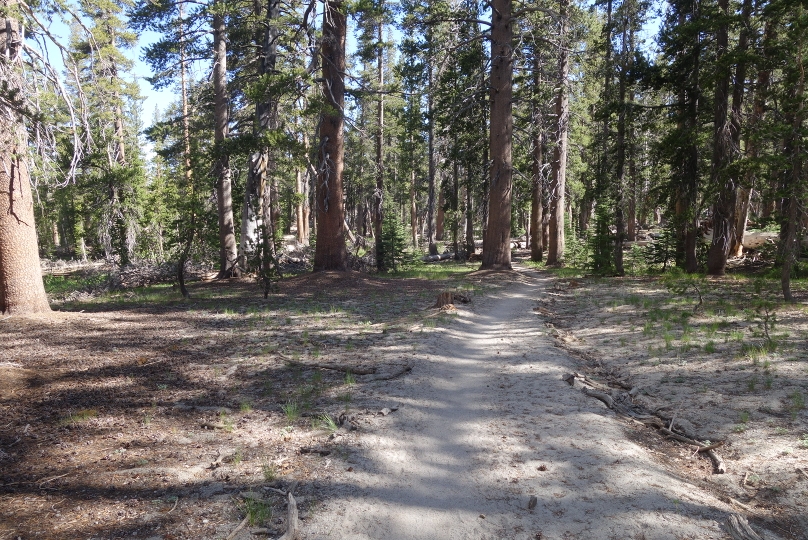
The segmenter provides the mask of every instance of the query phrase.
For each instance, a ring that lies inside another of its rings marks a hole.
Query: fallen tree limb
[[[285,361],[291,365],[311,369],[317,368],[338,371],[347,373],[348,372],[357,375],[370,375],[375,374],[378,368],[374,367],[370,368],[365,368],[357,366],[338,365],[338,364],[298,362],[282,355],[280,355]]]
[[[451,259],[455,258],[455,253],[445,253],[441,254],[424,256],[422,259],[423,262],[437,262]]]
[[[719,441],[719,442],[704,446],[698,449],[698,452],[702,453],[703,452],[708,452],[720,447],[724,445],[724,441]]]
[[[412,366],[408,365],[405,365],[392,372],[387,373],[373,374],[367,377],[363,378],[363,382],[368,382],[386,380],[391,380],[403,375],[412,371]]]
[[[645,425],[650,425],[655,428],[666,437],[697,447],[697,453],[707,454],[712,463],[716,474],[725,474],[727,469],[723,460],[714,450],[724,444],[723,442],[708,444],[702,443],[695,438],[684,434],[673,432],[675,417],[668,419],[637,411],[638,406],[632,402],[630,394],[620,393],[617,399],[611,395],[611,389],[604,385],[576,372],[564,375],[562,379],[572,386],[578,388],[586,395],[600,400],[610,409],[614,411],[619,415],[638,421]]]
[[[705,446],[697,441],[688,437],[673,432],[668,428],[662,427],[658,430],[669,438],[676,440],[683,443],[695,446],[701,451],[701,448]]]
[[[227,536],[226,540],[231,540],[247,525],[249,518],[245,517],[239,525]]]
[[[607,394],[603,392],[588,389],[585,386],[582,390],[583,393],[588,396],[593,397],[601,401],[610,409],[614,409],[614,401],[612,397]]]
[[[706,453],[713,463],[714,469],[717,474],[725,474],[727,471],[726,466],[723,460],[717,453],[712,450],[708,450]]]
[[[412,371],[412,366],[408,364],[400,366],[393,371],[379,373],[379,367],[369,367],[351,366],[321,363],[307,363],[299,362],[283,357],[291,365],[309,369],[317,368],[338,371],[345,373],[349,372],[355,375],[363,376],[362,382],[370,382],[382,380],[390,380]]]
[[[302,454],[318,454],[321,456],[325,456],[331,454],[332,451],[330,449],[321,447],[301,447],[299,451]]]

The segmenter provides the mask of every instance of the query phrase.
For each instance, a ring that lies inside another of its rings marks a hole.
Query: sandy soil
[[[760,343],[759,317],[731,307],[743,294],[731,280],[711,284],[702,313],[693,316],[692,297],[674,298],[654,279],[566,279],[523,269],[513,273],[480,273],[447,281],[411,279],[387,280],[356,273],[307,275],[281,282],[279,291],[264,301],[253,282],[194,283],[191,301],[169,300],[165,292],[127,291],[111,299],[59,305],[66,310],[45,318],[0,319],[0,539],[248,539],[280,536],[287,528],[284,491],[294,487],[303,539],[726,539],[726,516],[739,511],[769,540],[808,538],[808,413],[795,399],[808,393],[805,365],[806,312],[803,305],[778,309],[778,351],[764,354],[750,345]],[[687,445],[662,439],[654,430],[622,418],[561,380],[574,370],[611,385],[629,384],[637,402],[708,440],[721,441],[729,474],[713,475],[711,464]],[[473,288],[473,303],[447,312],[429,308],[439,291]],[[377,377],[398,373],[404,365],[413,370],[388,382]]]
[[[303,530],[306,539],[532,539],[599,538],[702,539],[727,537],[720,524],[732,508],[687,481],[626,435],[633,428],[599,403],[563,383],[562,375],[583,366],[556,346],[533,311],[538,294],[552,279],[525,270],[514,284],[476,298],[473,309],[461,309],[455,321],[434,332],[412,376],[386,384],[379,392],[400,406],[388,423],[360,436],[350,475],[344,476],[342,490],[318,509]]]

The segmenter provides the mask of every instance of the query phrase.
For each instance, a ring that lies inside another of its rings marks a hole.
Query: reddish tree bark
[[[513,126],[512,103],[513,86],[512,81],[513,63],[511,0],[494,0],[492,6],[491,51],[491,68],[490,83],[491,89],[490,146],[490,187],[488,207],[488,221],[483,240],[482,269],[511,269],[511,252],[510,248],[511,224],[512,168],[512,136]]]
[[[345,46],[347,26],[341,0],[328,0],[325,9],[322,40],[323,90],[327,106],[321,117],[319,161],[316,196],[317,236],[313,271],[336,270],[344,271],[347,267],[347,251],[345,243],[344,218],[345,213],[343,197],[342,180],[344,161],[344,100]]]

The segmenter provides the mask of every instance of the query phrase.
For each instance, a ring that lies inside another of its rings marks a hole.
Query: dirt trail
[[[599,402],[574,390],[561,380],[562,375],[577,368],[576,360],[554,347],[532,309],[548,278],[523,270],[520,281],[475,300],[475,305],[428,340],[423,360],[408,377],[381,385],[378,398],[400,403],[400,409],[377,429],[360,436],[358,452],[350,460],[353,470],[344,474],[336,495],[316,510],[303,526],[305,539],[581,539],[692,539],[728,538],[721,525],[729,510],[723,503],[669,472],[644,449],[626,438],[627,425]],[[528,509],[531,495],[537,498],[534,509]]]

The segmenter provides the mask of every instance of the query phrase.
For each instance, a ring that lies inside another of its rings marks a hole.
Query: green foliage
[[[385,201],[383,218],[382,223],[382,239],[381,246],[382,250],[381,254],[377,253],[376,256],[382,258],[382,268],[395,272],[402,268],[413,267],[416,263],[416,255],[407,249],[408,245],[407,232],[396,209],[388,197]]]
[[[298,402],[290,401],[281,406],[288,423],[290,424],[294,422],[301,417],[301,411]]]
[[[676,263],[676,259],[678,242],[675,229],[671,225],[666,225],[662,230],[661,236],[648,244],[645,249],[645,254],[647,265],[655,267],[660,267],[664,271]]]
[[[587,235],[579,236],[575,228],[565,221],[565,242],[564,265],[582,269],[589,267],[589,262],[592,258],[591,242],[589,242]]]
[[[245,498],[242,504],[241,509],[248,521],[249,527],[261,526],[269,522],[272,518],[272,507],[268,502],[253,498]]]

